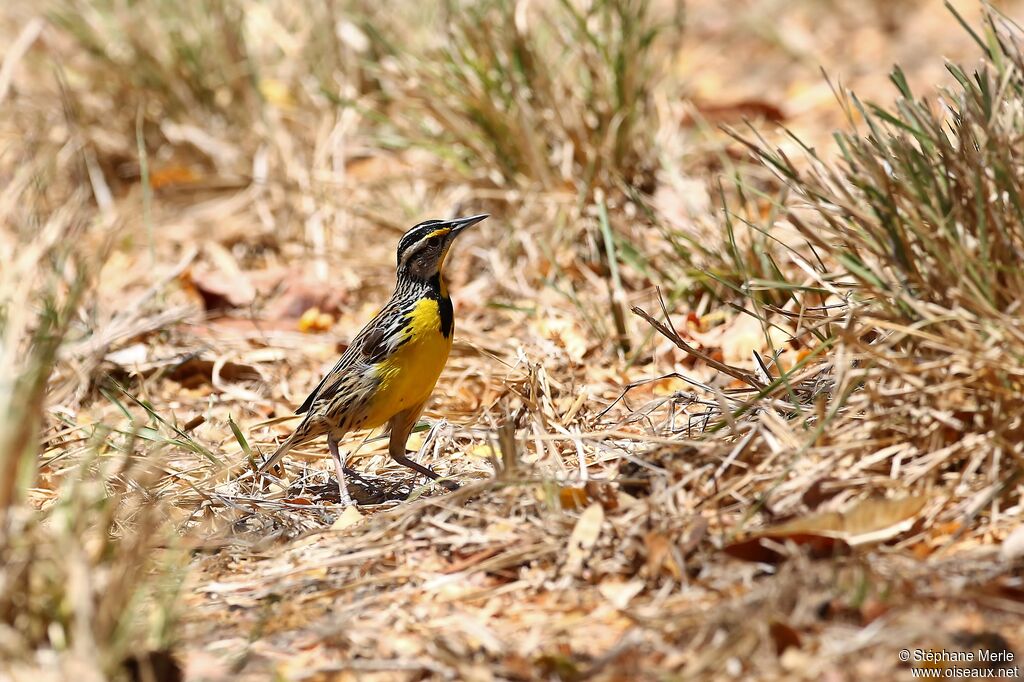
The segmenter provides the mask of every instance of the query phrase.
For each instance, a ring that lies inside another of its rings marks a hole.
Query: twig
[[[716,360],[707,354],[694,348],[679,336],[677,332],[654,318],[638,306],[632,306],[632,312],[645,320],[650,324],[660,333],[671,341],[679,348],[688,354],[701,360],[710,366],[749,385],[758,390],[762,390],[764,386],[748,373],[735,368]]]

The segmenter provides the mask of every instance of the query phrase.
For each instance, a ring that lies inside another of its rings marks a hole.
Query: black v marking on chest
[[[437,301],[438,305],[439,319],[439,329],[443,337],[447,339],[451,338],[454,326],[454,312],[451,298],[443,293],[443,289],[440,274],[436,274],[429,282],[429,297]]]

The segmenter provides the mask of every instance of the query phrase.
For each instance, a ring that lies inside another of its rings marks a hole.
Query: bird
[[[291,449],[325,435],[336,470],[342,506],[353,504],[345,483],[346,463],[339,449],[339,441],[350,431],[376,428],[386,424],[390,431],[388,452],[391,458],[451,490],[459,489],[455,482],[441,479],[435,472],[407,457],[406,442],[431,395],[451,349],[454,330],[454,312],[442,269],[451,246],[460,233],[490,216],[483,214],[447,220],[428,220],[411,227],[400,239],[397,249],[396,289],[380,311],[358,332],[333,368],[326,374],[295,412],[304,418],[257,471],[262,475],[274,467]]]

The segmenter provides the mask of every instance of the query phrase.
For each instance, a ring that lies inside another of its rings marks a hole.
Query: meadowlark
[[[296,411],[305,416],[293,432],[261,467],[259,473],[267,473],[291,448],[325,435],[336,468],[341,504],[352,504],[345,482],[346,465],[337,444],[349,431],[374,428],[387,424],[390,431],[389,454],[395,461],[437,481],[440,477],[429,468],[407,458],[405,446],[408,438],[433,390],[450,352],[454,327],[454,315],[443,274],[444,262],[453,241],[465,229],[487,218],[486,214],[450,220],[428,220],[413,227],[401,238],[397,250],[397,271],[395,292],[381,310],[354,338],[335,366],[329,371]],[[457,484],[442,479],[441,484],[451,490],[458,489]]]

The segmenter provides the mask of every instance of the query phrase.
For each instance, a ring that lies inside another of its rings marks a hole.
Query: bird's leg
[[[335,464],[339,489],[339,503],[343,506],[350,506],[354,504],[348,492],[345,480],[345,465],[339,450],[337,441],[333,436],[328,435],[328,444],[330,452]]]
[[[415,462],[406,455],[406,442],[424,405],[420,405],[395,415],[390,421],[391,433],[389,444],[389,454],[394,461],[416,471],[441,485],[450,491],[459,490],[459,485],[452,481],[440,480],[440,476],[427,467]]]

